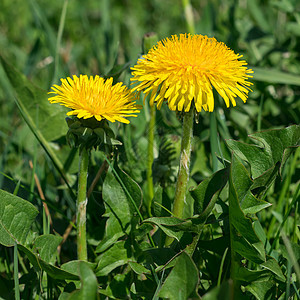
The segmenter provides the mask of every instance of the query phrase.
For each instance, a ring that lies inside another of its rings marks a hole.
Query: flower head
[[[73,80],[69,77],[66,79],[61,79],[61,86],[55,85],[52,87],[52,91],[48,93],[57,95],[49,98],[50,103],[58,103],[72,109],[66,115],[75,115],[80,118],[86,119],[94,117],[98,121],[105,119],[111,122],[119,121],[125,123],[130,123],[125,117],[136,117],[136,113],[140,111],[140,106],[135,103],[136,98],[130,90],[120,82],[114,85],[112,78],[105,80],[97,75],[95,77],[84,75],[77,76],[73,74]]]
[[[171,110],[185,111],[189,111],[193,100],[196,110],[199,112],[202,108],[206,111],[214,111],[214,105],[213,86],[225,102],[228,108],[231,102],[234,107],[236,104],[235,97],[238,96],[246,103],[249,87],[252,83],[248,82],[247,79],[252,76],[246,73],[253,73],[252,69],[247,69],[245,60],[237,60],[243,56],[236,54],[223,43],[218,41],[214,38],[208,38],[207,36],[199,35],[181,34],[180,36],[174,35],[161,41],[149,51],[147,55],[143,56],[132,69],[133,76],[132,81],[136,81],[139,83],[132,89],[136,91],[143,91],[147,96],[151,91],[150,101],[150,105],[153,105],[155,101],[159,110],[165,100]]]

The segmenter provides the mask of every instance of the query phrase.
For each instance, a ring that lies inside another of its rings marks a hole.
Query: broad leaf
[[[134,272],[139,275],[142,274],[151,274],[151,271],[144,267],[143,265],[133,261],[131,261],[130,260],[129,265]]]
[[[32,224],[36,217],[38,213],[38,211],[31,203],[5,191],[0,190],[0,244],[7,246],[7,247],[12,246],[16,243],[24,244],[28,233]]]
[[[113,278],[109,283],[106,289],[100,289],[99,292],[103,295],[107,296],[106,299],[133,299],[129,296],[130,294],[129,288],[130,286],[132,281],[132,277],[130,273],[126,273],[128,274],[116,274]]]
[[[249,163],[253,178],[256,178],[275,166],[278,162],[280,165],[280,170],[281,170],[290,154],[299,146],[300,140],[300,125],[294,125],[289,127],[281,129],[261,131],[250,135],[251,138],[260,143],[259,145],[248,144],[233,140],[227,140],[227,144],[236,154]]]
[[[241,267],[237,270],[236,270],[235,274],[231,274],[235,276],[236,280],[245,283],[256,281],[265,281],[270,279],[271,275],[269,271],[268,270],[264,270],[254,271],[248,269],[244,267]]]
[[[12,86],[14,87],[16,94],[16,101],[26,121],[30,123],[34,131],[38,131],[44,138],[47,142],[55,140],[63,136],[67,133],[68,129],[65,119],[67,110],[58,105],[52,105],[48,100],[48,96],[47,91],[40,88],[31,83],[26,77],[9,64],[1,57],[1,61]]]
[[[149,218],[145,220],[144,219],[144,223],[149,223],[153,224],[157,226],[167,235],[179,241],[184,231],[189,232],[198,232],[198,226],[194,225],[191,220],[185,220],[179,219],[175,217],[160,217],[162,218],[152,217],[154,218]]]
[[[24,246],[19,244],[18,249],[22,251],[28,258],[32,265],[38,270],[44,270],[48,275],[57,280],[79,280],[78,276],[75,275],[61,269],[46,262],[40,258],[37,254],[33,252],[29,249]]]
[[[94,273],[88,264],[82,261],[80,262],[79,263],[79,272],[80,276],[81,286],[80,290],[74,292],[67,297],[65,295],[63,299],[73,300],[92,299],[97,299],[98,292],[98,284],[97,279]]]
[[[250,189],[252,188],[253,182],[250,177],[245,167],[238,160],[234,160],[235,164],[231,171],[234,182],[235,187],[237,194],[239,204],[244,214],[254,214],[263,209],[270,206],[271,204],[261,200],[256,199],[253,195]]]
[[[162,286],[158,296],[163,298],[183,300],[188,299],[191,294],[195,291],[199,278],[198,274],[198,270],[194,263],[187,253],[183,252],[176,261],[176,263],[174,267],[166,279]]]
[[[203,181],[194,189],[190,191],[190,193],[194,200],[194,214],[198,214],[197,218],[201,221],[205,222],[208,216],[211,212],[214,207],[220,193],[226,184],[228,180],[228,168],[219,171],[215,173],[211,176]]]
[[[85,262],[78,260],[72,260],[74,261],[70,261],[62,265],[61,264],[61,269],[65,271],[75,275],[80,276],[80,265],[82,262],[86,264],[93,270],[95,270],[97,265],[96,263],[86,262]]]
[[[135,222],[138,208],[140,207],[142,199],[142,193],[140,188],[137,183],[126,174],[118,168],[116,164],[114,166],[114,173],[112,169],[108,172],[103,185],[103,199],[105,203],[106,211],[105,215],[108,219],[106,225],[106,231],[105,238],[101,241],[96,250],[97,252],[101,252],[105,250],[122,236],[130,231],[132,222]]]
[[[214,287],[214,288],[205,294],[202,298],[202,300],[232,300],[232,289],[233,291],[232,281],[228,281],[223,283],[219,286]]]
[[[62,240],[62,237],[53,235],[51,234],[45,234],[47,235],[42,235],[37,238],[34,243],[35,249],[39,254],[41,259],[48,263],[53,264],[55,263],[56,259],[57,252],[57,248]]]
[[[59,158],[56,152],[50,142],[55,140],[63,136],[67,133],[68,129],[65,119],[67,110],[58,105],[53,105],[47,100],[48,98],[47,91],[40,88],[34,85],[22,74],[9,64],[0,56],[0,59],[3,65],[4,69],[11,84],[14,87],[16,94],[15,100],[25,121],[58,170],[70,189],[72,196],[74,196],[66,178],[64,170],[64,164]],[[61,152],[60,156],[68,156]],[[64,163],[68,164],[68,161]]]
[[[96,271],[96,275],[99,276],[104,276],[108,275],[111,271],[117,267],[121,266],[128,263],[129,259],[133,260],[132,257],[131,249],[131,245],[130,245],[123,241],[119,241],[119,242],[114,243],[114,245],[102,254],[99,256],[99,260],[98,265]]]
[[[274,281],[270,280],[265,280],[267,281],[255,281],[245,287],[246,290],[250,292],[254,295],[256,299],[261,300],[269,300],[276,299],[276,286]]]
[[[270,257],[267,258],[269,259],[265,262],[261,264],[261,268],[262,267],[268,270],[276,275],[278,279],[282,281],[282,282],[286,282],[286,278],[283,274],[281,269],[278,263],[274,258]]]
[[[234,155],[232,157],[232,162],[229,179],[229,220],[231,228],[230,232],[232,232],[230,236],[232,249],[231,250],[252,261],[257,263],[261,263],[265,261],[265,256],[264,247],[262,243],[255,233],[251,220],[245,216],[244,212],[242,211],[240,203],[241,203],[243,199],[243,195],[247,193],[248,186],[240,182],[240,178],[244,176],[244,170],[242,165]]]

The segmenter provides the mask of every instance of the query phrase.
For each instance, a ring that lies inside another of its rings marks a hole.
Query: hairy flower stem
[[[174,203],[172,212],[175,217],[182,218],[183,214],[185,200],[188,182],[189,178],[190,158],[191,151],[192,145],[193,129],[194,109],[192,105],[190,110],[184,113],[182,133],[181,150],[180,162],[179,169],[176,186]],[[174,239],[168,238],[166,240],[166,246],[170,245]]]
[[[88,150],[84,147],[80,150],[79,169],[78,187],[77,206],[77,252],[79,260],[87,261],[87,251],[86,230],[86,217],[87,195],[87,181],[88,171],[89,155]]]

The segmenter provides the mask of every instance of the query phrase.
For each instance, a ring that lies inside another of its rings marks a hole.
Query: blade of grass
[[[269,253],[270,255],[273,249],[274,249],[276,244],[278,240],[282,229],[285,224],[295,203],[297,203],[300,199],[300,194],[299,192],[300,188],[300,184],[299,184],[296,191],[295,190],[294,196],[291,203],[289,205],[286,213],[285,214],[283,219],[278,229],[275,237],[271,247],[269,251]]]
[[[217,286],[220,286],[221,284],[222,275],[225,259],[227,255],[228,249],[229,248],[226,248],[223,255],[220,266],[219,273],[218,277]]]
[[[280,193],[277,206],[276,211],[280,213],[283,209],[283,207],[286,202],[284,201],[289,190],[292,175],[293,175],[297,166],[298,155],[299,157],[300,155],[300,148],[299,146],[295,153],[292,161],[290,164],[289,171],[286,179],[285,180]],[[267,234],[268,239],[270,239],[274,231],[274,227],[276,223],[276,219],[274,215],[272,219],[273,220],[271,220]]]
[[[249,66],[254,72],[255,76],[254,75],[253,80],[271,83],[288,84],[293,85],[300,86],[300,76],[296,74],[293,74],[279,71],[275,69],[265,69],[257,67],[253,67]]]
[[[286,248],[288,254],[290,258],[288,261],[294,269],[297,277],[298,278],[298,282],[300,282],[300,267],[298,263],[297,259],[292,249],[291,243],[290,242],[286,235],[283,232],[282,234],[282,238]]]
[[[20,294],[19,279],[18,262],[18,252],[17,243],[15,243],[14,248],[14,261],[13,265],[14,269],[14,281],[15,295],[15,299],[18,300],[20,299]],[[16,195],[18,194],[19,189],[20,185],[20,181],[19,181],[14,190],[13,194]]]
[[[20,292],[19,281],[18,272],[19,274],[18,267],[18,256],[17,243],[15,243],[14,248],[14,282],[15,294],[15,298],[16,300],[20,300]]]
[[[186,21],[187,25],[187,29],[189,33],[194,34],[195,34],[195,31],[194,18],[192,4],[191,6],[190,0],[182,0],[182,4],[184,11]]]
[[[40,26],[44,33],[47,41],[47,46],[52,54],[53,58],[55,55],[55,49],[56,39],[55,34],[47,19],[45,12],[41,9],[37,1],[35,0],[30,0],[30,4],[32,8],[32,10],[35,16],[35,20],[38,21],[38,25]]]
[[[259,109],[257,119],[257,131],[260,131],[261,129],[262,112],[263,108],[264,98],[262,94],[260,101]]]
[[[54,64],[54,70],[53,75],[52,82],[50,86],[57,81],[57,77],[59,65],[59,57],[60,57],[59,53],[61,45],[62,36],[64,28],[67,10],[68,2],[68,0],[65,0],[63,6],[60,19],[59,25],[57,38],[56,43],[55,53]]]

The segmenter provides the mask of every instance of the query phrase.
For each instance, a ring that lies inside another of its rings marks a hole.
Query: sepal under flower
[[[121,142],[115,139],[115,135],[111,128],[106,120],[98,121],[94,118],[88,119],[79,119],[76,117],[68,117],[66,119],[69,129],[66,137],[68,144],[72,147],[84,147],[88,149],[97,147],[104,152],[109,153],[112,151],[113,146],[122,144]]]

